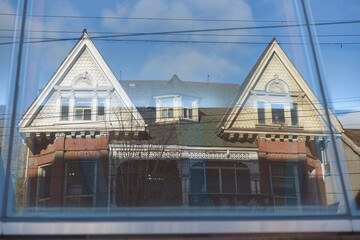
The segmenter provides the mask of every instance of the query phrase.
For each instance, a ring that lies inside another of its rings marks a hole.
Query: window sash
[[[38,178],[37,197],[37,204],[47,205],[49,201],[51,188],[51,177],[52,171],[51,169],[52,165],[47,165],[45,166],[40,166],[38,170]]]
[[[66,206],[95,206],[96,197],[96,183],[97,179],[96,175],[97,167],[95,161],[86,161],[78,160],[80,161],[68,162],[67,161],[66,166],[65,187],[64,202]]]
[[[273,104],[271,105],[272,109],[272,122],[275,123],[285,123],[285,116],[284,105],[282,104]]]
[[[274,202],[275,206],[296,206],[299,204],[298,195],[298,184],[296,172],[296,165],[292,164],[271,164],[270,167],[271,185]]]
[[[104,99],[98,99],[97,114],[97,119],[100,120],[105,120],[105,103]]]
[[[298,124],[298,107],[297,103],[292,103],[291,106],[291,122],[293,126],[297,126]]]
[[[68,121],[69,119],[69,100],[68,98],[64,98],[62,99],[61,100],[61,113],[60,120],[63,121]]]
[[[258,123],[263,124],[265,124],[265,102],[259,102],[257,103],[258,115]]]
[[[183,118],[189,119],[193,119],[193,109],[191,108],[183,108]]]
[[[210,162],[210,166],[205,165],[199,166],[193,166],[191,169],[191,174],[190,189],[191,193],[197,193],[230,194],[251,194],[250,179],[250,169],[240,166],[236,166],[235,163],[228,166],[222,165],[216,166],[216,164]],[[231,183],[228,183],[230,179]]]
[[[92,99],[86,98],[77,98],[75,102],[74,113],[75,111],[75,120],[91,120],[92,118]]]
[[[174,118],[174,113],[173,108],[162,108],[161,111],[161,118],[165,119],[168,118]]]

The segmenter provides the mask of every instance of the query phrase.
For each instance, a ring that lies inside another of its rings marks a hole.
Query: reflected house
[[[271,41],[241,86],[234,84],[183,82],[175,75],[168,81],[118,81],[84,30],[83,35],[56,72],[24,115],[20,123],[20,130],[24,135],[29,152],[28,161],[27,205],[41,207],[105,207],[160,206],[223,206],[250,207],[257,206],[272,207],[276,206],[297,209],[301,206],[326,206],[336,204],[338,200],[327,193],[332,188],[325,178],[329,172],[326,154],[329,132],[327,128],[324,108],[275,40]],[[343,133],[343,128],[331,112],[331,120],[336,133]]]

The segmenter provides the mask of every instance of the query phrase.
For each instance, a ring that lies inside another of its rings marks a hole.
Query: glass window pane
[[[257,104],[258,118],[258,122],[261,124],[265,124],[265,103],[263,102],[258,102]]]
[[[275,123],[283,123],[285,122],[284,105],[280,104],[272,104],[272,122]]]
[[[82,109],[76,109],[75,116],[75,120],[83,120],[83,116],[84,110]]]
[[[84,109],[84,120],[91,120],[91,109]]]
[[[191,186],[190,186],[192,194],[193,193],[204,193],[206,192],[204,174],[204,169],[193,169],[195,168],[191,169]]]
[[[293,126],[294,124],[294,126],[298,125],[298,108],[296,103],[292,103],[291,106],[291,120]]]
[[[69,112],[69,100],[67,99],[62,99],[61,108],[61,120],[65,120],[64,121],[68,120]]]
[[[97,109],[98,113],[97,111],[98,117],[97,115],[98,119],[99,120],[104,120],[105,118],[105,103],[104,99],[98,99],[98,111]]]
[[[220,182],[219,169],[207,169],[207,176],[208,192],[211,193],[220,193]]]
[[[86,98],[76,98],[75,103],[76,107],[86,108],[91,107],[92,99]]]
[[[236,170],[237,192],[237,193],[241,193],[241,194],[245,193],[249,193],[251,192],[250,181],[250,171],[248,170]]]
[[[174,117],[174,113],[173,108],[168,108],[168,116],[169,118],[173,118]]]
[[[235,170],[233,169],[221,169],[221,179],[222,193],[236,193],[235,176]]]
[[[12,199],[7,206],[7,217],[92,217],[149,218],[186,216],[223,218],[228,217],[268,216],[359,215],[359,161],[359,145],[357,92],[358,51],[356,42],[352,41],[357,17],[350,9],[357,9],[354,2],[333,4],[334,0],[303,1],[315,10],[308,29],[301,4],[291,2],[284,4],[274,1],[216,1],[192,4],[187,0],[176,6],[175,1],[162,1],[161,8],[144,6],[146,1],[129,1],[125,4],[112,1],[89,3],[81,0],[64,4],[60,0],[53,1],[30,1],[26,15],[16,11],[15,1],[5,1],[8,7],[1,16],[0,61],[4,85],[0,90],[0,109],[1,159],[11,169],[10,190],[4,194]],[[325,69],[315,61],[311,42],[315,42],[315,52],[321,49],[327,54],[316,59],[324,59]],[[25,16],[24,41],[21,45],[21,16]],[[7,26],[6,15],[15,18],[13,26]],[[23,53],[20,66],[16,69],[21,46]],[[344,185],[350,188],[346,196]],[[342,174],[338,165],[344,165]],[[329,93],[322,87],[328,85]],[[82,26],[92,26],[87,30]]]

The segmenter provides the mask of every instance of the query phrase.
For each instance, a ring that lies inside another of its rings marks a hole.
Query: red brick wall
[[[89,139],[85,138],[56,138],[53,143],[46,144],[35,146],[41,150],[36,152],[30,151],[29,157],[28,178],[29,179],[28,186],[28,206],[36,206],[37,177],[39,166],[46,164],[52,164],[51,175],[50,206],[62,206],[63,204],[64,185],[65,163],[67,161],[81,161],[89,159],[99,159],[98,170],[102,175],[104,179],[106,179],[108,164],[108,149],[109,137],[103,137],[99,138],[93,138]],[[101,191],[106,191],[106,187],[101,186]]]

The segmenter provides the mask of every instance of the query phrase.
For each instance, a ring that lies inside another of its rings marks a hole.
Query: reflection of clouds
[[[179,74],[180,78],[185,81],[207,81],[207,74],[209,74],[211,82],[223,82],[225,76],[236,73],[240,70],[238,66],[221,57],[208,55],[189,48],[187,49],[177,49],[177,51],[163,51],[155,54],[144,66],[141,70],[139,77],[141,79],[156,79],[160,78],[167,79],[175,73]]]
[[[133,6],[125,3],[118,3],[115,9],[104,8],[102,12],[102,17],[115,17],[138,18],[160,18],[183,19],[234,19],[253,20],[250,6],[242,0],[226,0],[222,1],[214,0],[187,0],[180,2],[176,1],[154,0],[139,0]],[[183,30],[196,29],[223,28],[247,26],[252,25],[252,23],[246,22],[227,22],[205,21],[190,21],[168,20],[164,21],[152,20],[124,20],[105,18],[101,21],[103,26],[114,31],[125,32],[145,32],[164,31]],[[190,40],[209,40],[209,36],[192,36]],[[213,41],[221,40],[222,37],[212,37]],[[241,37],[235,37],[230,40],[235,41]],[[178,35],[174,38],[181,38]],[[245,31],[240,32],[245,34]]]
[[[176,72],[183,80],[194,81],[206,81],[206,75],[210,73],[211,81],[222,82],[229,78],[229,74],[239,73],[239,67],[232,63],[237,59],[239,54],[234,54],[235,52],[245,54],[248,50],[244,46],[229,44],[207,45],[209,44],[190,44],[185,47],[179,44],[175,44],[170,47],[163,47],[166,45],[152,49],[153,53],[143,52],[143,59],[149,59],[141,66],[136,66],[142,70],[137,77],[141,79],[167,79]],[[250,6],[242,0],[226,0],[222,1],[214,0],[189,0],[181,1],[149,0],[140,0],[133,4],[119,2],[114,9],[106,8],[102,10],[102,17],[154,18],[189,19],[234,19],[253,20]],[[112,31],[133,33],[136,32],[154,32],[199,29],[226,28],[248,26],[256,25],[250,22],[183,21],[175,21],[169,20],[165,21],[147,20],[124,20],[105,18],[102,21],[102,26]],[[136,39],[160,39],[183,40],[206,41],[224,41],[224,36],[206,36],[206,33],[201,35],[161,35],[136,37]],[[246,41],[246,38],[239,36],[226,38],[226,41]],[[215,32],[217,34],[246,34],[247,31]]]
[[[12,29],[14,28],[15,20],[15,16],[5,15],[0,15],[0,28],[3,29]],[[15,7],[10,4],[10,1],[5,0],[1,0],[0,3],[0,8],[2,13],[5,13],[14,14],[16,10]],[[0,35],[3,36],[11,36],[12,34],[12,32],[2,31],[0,31]]]
[[[360,115],[360,111],[358,110],[356,111],[354,111],[347,114],[338,116],[338,118],[343,126],[344,128],[355,129],[360,129],[360,121],[359,123]]]
[[[46,43],[47,42],[29,44],[26,69],[26,88],[24,109],[26,109],[28,106],[38,94],[38,89],[43,88],[50,79],[72,48],[76,41],[57,41]],[[82,19],[64,18],[29,18],[30,22],[30,28],[31,32],[29,37],[34,38],[54,38],[54,39],[71,37],[71,35],[64,35],[63,33],[55,31],[81,31],[85,26]],[[47,15],[81,15],[79,11],[75,10],[73,6],[68,2],[64,1],[60,3],[56,1],[46,2],[40,2],[34,1],[33,12],[28,14]],[[80,33],[75,36],[80,38]]]
[[[9,44],[4,45],[0,45],[0,81],[2,85],[0,92],[0,105],[6,104],[7,96],[7,92],[9,80],[10,69],[12,49],[13,45]],[[15,23],[15,16],[4,15],[0,15],[0,29],[14,29]],[[4,0],[0,0],[0,11],[3,13],[7,13],[12,14],[16,13],[15,6],[11,5],[10,1]],[[12,42],[13,40],[12,38],[15,32],[0,30],[0,38],[1,36],[0,42]]]

